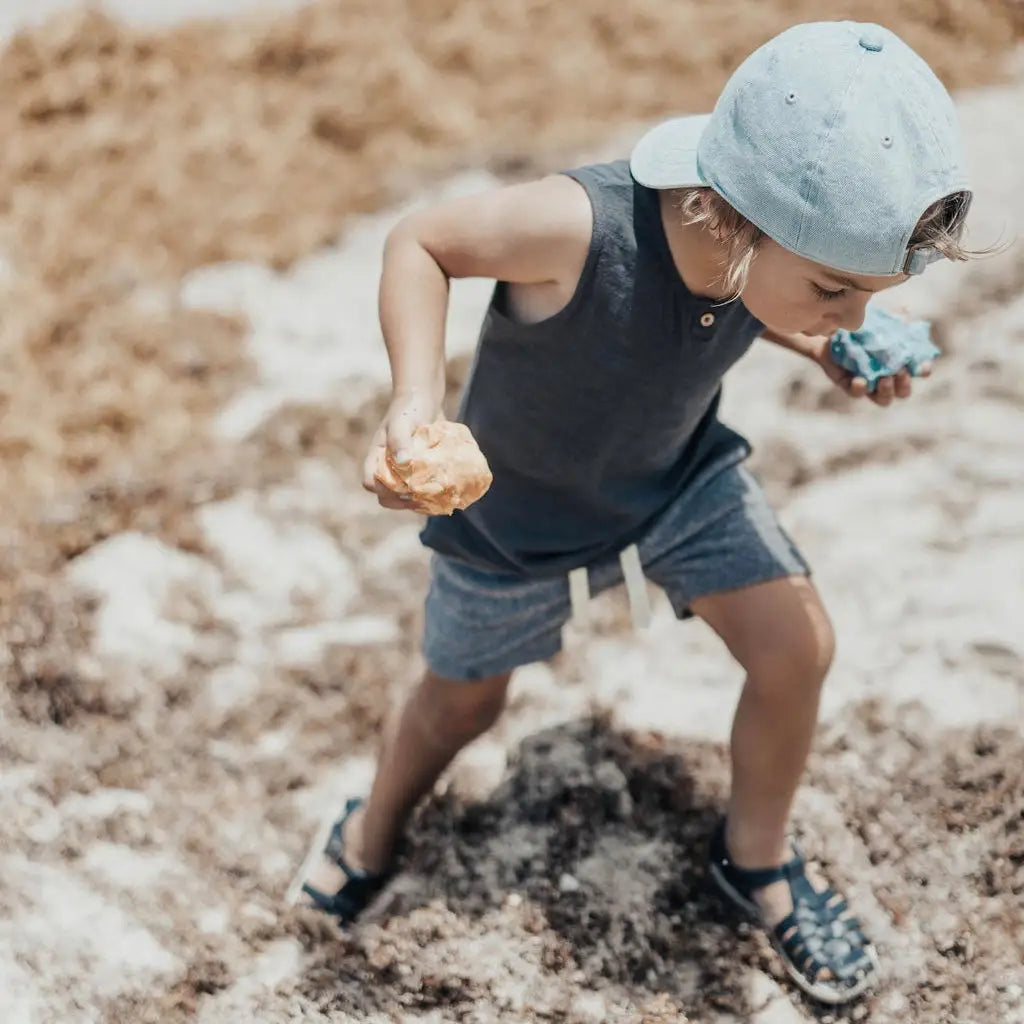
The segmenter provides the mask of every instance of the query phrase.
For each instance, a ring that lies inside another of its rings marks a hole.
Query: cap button
[[[865,50],[871,52],[879,52],[883,50],[883,41],[877,34],[869,32],[861,36],[859,40],[859,45]]]

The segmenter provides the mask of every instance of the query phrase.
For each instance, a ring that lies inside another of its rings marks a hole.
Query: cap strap
[[[926,267],[942,258],[942,253],[934,247],[923,247],[908,251],[904,265],[904,272],[910,275],[920,275]]]

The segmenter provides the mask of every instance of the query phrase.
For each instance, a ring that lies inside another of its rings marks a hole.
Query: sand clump
[[[377,466],[375,479],[394,493],[409,496],[409,506],[413,511],[429,515],[450,515],[456,510],[464,509],[479,499],[489,488],[493,478],[486,460],[465,424],[440,419],[413,432],[405,463],[399,463],[390,449],[385,449]]]

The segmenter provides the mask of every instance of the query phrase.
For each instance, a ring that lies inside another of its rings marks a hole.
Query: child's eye
[[[829,301],[837,299],[846,293],[847,289],[843,288],[836,290],[827,290],[816,283],[811,281],[813,290],[818,297],[824,301]]]

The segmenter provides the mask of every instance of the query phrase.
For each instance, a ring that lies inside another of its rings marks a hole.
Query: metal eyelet
[[[894,140],[891,135],[887,135],[882,138],[881,143],[883,147],[888,149],[893,146]]]
[[[785,102],[790,105],[792,105],[796,103],[798,97],[795,91],[790,91],[785,98]]]

